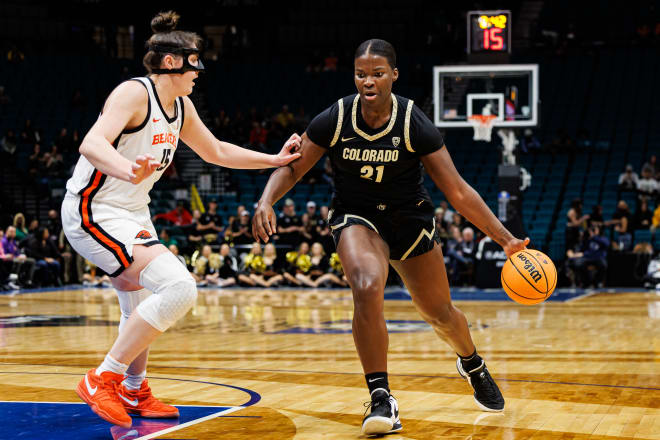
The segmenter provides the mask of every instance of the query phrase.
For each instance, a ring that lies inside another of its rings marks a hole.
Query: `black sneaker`
[[[400,422],[397,400],[384,389],[378,388],[371,393],[372,401],[365,404],[367,411],[370,407],[372,412],[363,419],[362,428],[362,433],[366,435],[386,434],[402,430],[402,426]]]
[[[468,372],[464,371],[460,358],[458,358],[456,364],[457,369],[460,375],[468,381],[474,390],[474,398],[477,405],[484,411],[495,412],[499,412],[503,411],[505,403],[504,399],[497,385],[488,371],[483,360],[480,366]]]

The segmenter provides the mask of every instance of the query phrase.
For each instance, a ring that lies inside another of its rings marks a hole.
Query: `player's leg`
[[[502,411],[504,406],[504,400],[497,386],[486,369],[484,361],[477,353],[469,331],[467,320],[464,314],[452,304],[447,276],[444,263],[444,258],[440,245],[435,245],[432,250],[423,254],[400,261],[391,261],[392,265],[400,275],[411,295],[413,302],[423,318],[432,326],[437,334],[450,345],[458,355],[457,368],[462,376],[468,380],[474,389],[475,400],[480,408],[487,411]]]
[[[122,329],[107,356],[99,367],[88,372],[78,386],[77,390],[80,397],[89,404],[98,415],[112,423],[127,427],[131,426],[131,420],[116,392],[114,384],[121,384],[130,364],[138,358],[160,334],[172,325],[189,310],[196,301],[197,293],[195,282],[185,268],[162,244],[151,246],[134,245],[133,250],[133,262],[116,279],[135,286],[141,286],[154,293],[139,304],[122,325]],[[100,385],[103,391],[97,395],[96,391]]]
[[[384,290],[387,279],[389,266],[389,247],[376,232],[362,225],[353,225],[342,230],[337,250],[353,293],[354,311],[352,327],[354,340],[364,371],[371,398],[371,412],[363,419],[362,432],[366,434],[380,434],[400,430],[401,426],[398,415],[398,406],[395,399],[390,395],[387,374],[387,353],[389,340],[383,311],[384,307]]]
[[[137,414],[143,417],[159,418],[170,417],[178,417],[179,413],[178,409],[171,405],[164,404],[152,396],[146,375],[149,346],[132,361],[126,371],[126,375],[120,388],[119,396],[126,411],[130,414]],[[118,295],[121,313],[119,332],[123,329],[125,323],[141,302],[151,295],[150,291],[139,286],[115,277],[112,281]]]

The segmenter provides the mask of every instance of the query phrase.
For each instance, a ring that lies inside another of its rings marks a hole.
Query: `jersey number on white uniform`
[[[173,151],[169,148],[165,148],[164,150],[163,148],[163,155],[161,161],[161,166],[156,170],[159,171],[165,169],[168,165],[170,161],[171,151]]]

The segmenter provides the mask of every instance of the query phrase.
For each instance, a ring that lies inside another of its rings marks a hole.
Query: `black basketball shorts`
[[[338,248],[342,231],[346,228],[353,225],[362,225],[378,233],[390,247],[390,260],[403,260],[421,255],[433,249],[435,243],[440,243],[440,239],[436,230],[433,205],[428,200],[421,200],[412,205],[398,208],[390,208],[385,205],[378,205],[376,209],[366,210],[351,208],[343,208],[334,203],[329,215],[329,223],[335,244]]]

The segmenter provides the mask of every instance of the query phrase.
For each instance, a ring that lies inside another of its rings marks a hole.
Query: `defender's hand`
[[[259,203],[252,220],[252,236],[258,241],[262,241],[266,244],[269,240],[270,236],[274,234],[276,230],[276,222],[275,213],[272,207],[266,203],[259,202]]]
[[[129,174],[129,181],[134,184],[138,184],[139,183],[148,177],[160,166],[160,162],[156,161],[153,155],[148,154],[143,155],[138,155],[135,160],[135,163],[131,164],[131,171]]]
[[[275,155],[275,166],[282,166],[286,165],[294,160],[298,159],[301,155],[298,151],[300,148],[301,142],[301,138],[298,134],[294,133],[285,143],[282,149],[276,157]]]
[[[523,240],[518,239],[514,238],[507,243],[503,248],[508,258],[509,257],[519,251],[526,249],[530,242],[530,238],[528,237]]]

